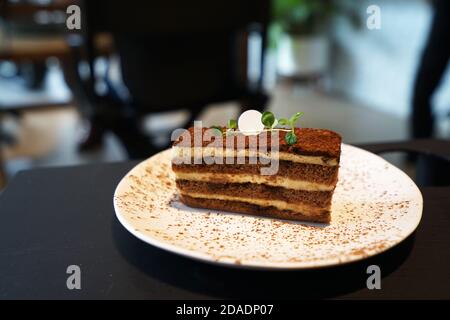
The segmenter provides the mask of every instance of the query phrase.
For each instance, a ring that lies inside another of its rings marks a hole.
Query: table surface
[[[118,182],[137,162],[120,163],[31,170],[19,173],[0,196],[0,299],[49,299],[178,299],[241,298],[337,298],[376,299],[405,298],[450,298],[450,187],[421,188],[424,198],[424,211],[422,220],[416,232],[400,244],[384,253],[366,260],[342,266],[314,270],[292,271],[256,271],[233,269],[198,262],[163,251],[140,241],[125,230],[116,219],[113,208],[113,192]],[[382,276],[381,290],[370,290],[366,288],[367,267],[374,264],[380,267]],[[66,286],[67,275],[66,270],[69,265],[78,265],[81,269],[81,290],[68,290]]]

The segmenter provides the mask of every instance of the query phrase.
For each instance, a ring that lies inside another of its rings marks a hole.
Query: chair
[[[95,80],[92,72],[88,80],[79,80],[93,109],[83,111],[86,115],[95,117],[106,129],[113,131],[123,142],[131,158],[144,157],[167,146],[156,146],[149,141],[138,128],[140,119],[145,115],[164,111],[186,109],[191,113],[184,126],[190,125],[208,104],[229,101],[238,101],[243,112],[246,108],[263,109],[268,99],[262,88],[265,40],[269,18],[269,1],[265,0],[238,1],[234,0],[217,2],[204,0],[193,3],[185,1],[168,2],[159,0],[148,2],[134,0],[124,1],[85,1],[85,45],[83,51],[92,71],[96,57],[99,56],[93,41],[98,33],[107,32],[112,35],[121,64],[123,79],[130,93],[130,99],[120,97],[110,86],[108,95],[102,96],[96,93],[94,86]],[[251,32],[259,33],[262,39],[258,77],[253,81],[247,76],[248,58],[247,38]],[[84,58],[81,52],[80,61]]]
[[[6,27],[5,34],[0,45],[0,61],[11,61],[19,65],[26,64],[32,68],[27,68],[30,74],[22,74],[27,81],[29,89],[37,89],[42,83],[46,70],[45,61],[50,57],[55,57],[61,62],[62,66],[71,65],[71,51],[64,37],[64,27],[59,24],[50,24],[45,27],[36,23],[33,18],[38,12],[64,12],[69,2],[68,0],[60,0],[43,3],[37,3],[21,1],[14,1],[0,0],[0,18]],[[20,116],[22,112],[31,109],[54,107],[65,107],[71,104],[70,99],[62,99],[58,98],[38,101],[14,101],[0,102],[0,190],[6,183],[6,175],[4,168],[2,146],[10,143],[15,139],[2,129],[2,122],[5,114],[12,114]],[[76,81],[68,81],[69,85],[76,85]],[[66,74],[66,80],[71,80]],[[21,32],[11,32],[12,30]]]

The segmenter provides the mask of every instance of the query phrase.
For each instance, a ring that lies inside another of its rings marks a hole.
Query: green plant
[[[326,28],[332,17],[338,14],[348,17],[354,26],[359,26],[361,22],[358,13],[358,9],[354,2],[346,0],[272,0],[272,12],[273,20],[269,30],[269,41],[271,47],[276,47],[278,40],[282,33],[294,35],[309,35],[321,32]]]
[[[318,31],[324,25],[335,10],[335,1],[329,0],[275,0],[273,3],[273,14],[275,19],[286,33],[299,35],[306,34],[310,34]]]
[[[231,119],[228,121],[227,128],[232,129],[237,129],[238,123],[237,125],[237,120]]]

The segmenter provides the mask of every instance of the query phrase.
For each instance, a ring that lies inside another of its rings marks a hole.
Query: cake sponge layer
[[[310,206],[322,208],[327,210],[330,208],[333,191],[324,191],[312,192],[300,190],[293,190],[280,187],[274,187],[261,184],[242,183],[215,183],[194,181],[182,180],[177,180],[176,183],[179,190],[183,193],[198,193],[214,195],[236,196],[240,197],[261,199],[268,200],[278,200],[293,204],[304,204]]]
[[[274,207],[266,207],[238,201],[197,198],[181,194],[180,196],[183,203],[192,207],[203,208],[226,211],[269,217],[289,220],[306,221],[326,223],[329,223],[331,218],[330,212],[325,210],[314,215],[301,213],[302,212],[295,212],[287,210],[281,210]]]
[[[335,185],[338,177],[338,166],[327,166],[299,163],[295,163],[288,161],[279,161],[276,177],[285,177],[294,180],[299,180],[326,185]],[[181,172],[198,173],[205,173],[236,174],[257,175],[261,175],[261,168],[266,167],[268,165],[256,164],[190,164],[177,164],[173,163],[172,168],[175,173]],[[265,176],[270,179],[271,176]]]

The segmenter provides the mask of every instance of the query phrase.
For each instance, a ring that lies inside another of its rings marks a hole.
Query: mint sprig
[[[292,145],[296,143],[297,141],[297,137],[294,131],[292,131],[288,132],[285,136],[285,141],[290,145]]]
[[[222,135],[222,128],[219,126],[212,126],[211,129],[214,129],[214,134]]]
[[[267,111],[262,114],[261,119],[262,124],[267,128],[271,129],[272,128],[276,125],[276,119],[273,113],[268,111]]]
[[[285,126],[289,126],[290,130],[285,136],[285,141],[290,145],[294,145],[297,141],[297,137],[295,133],[295,126],[297,121],[303,116],[304,112],[298,112],[296,113],[288,119],[285,118],[277,119],[272,112],[267,111],[262,114],[261,121],[267,129],[272,130],[278,125]]]
[[[293,145],[298,141],[297,137],[295,133],[295,126],[297,122],[304,114],[303,112],[298,112],[293,115],[289,118],[285,118],[277,119],[273,113],[269,111],[265,111],[261,117],[261,121],[265,128],[265,131],[283,131],[287,132],[284,138],[287,144]],[[215,133],[223,135],[227,135],[232,134],[238,132],[238,124],[237,120],[229,119],[227,125],[225,133],[220,126],[213,126],[210,128],[215,129]],[[289,127],[289,129],[277,128],[278,125],[282,126]]]
[[[299,118],[303,116],[305,114],[302,112],[299,112],[295,113],[289,120],[289,124],[290,122],[291,127],[295,125]]]
[[[237,121],[233,119],[229,119],[231,120],[228,120],[227,128],[230,129],[237,129],[238,125]]]
[[[278,120],[278,123],[281,125],[290,127],[292,131],[294,130],[296,123],[304,114],[303,112],[298,112],[296,113],[288,119],[282,118]]]

